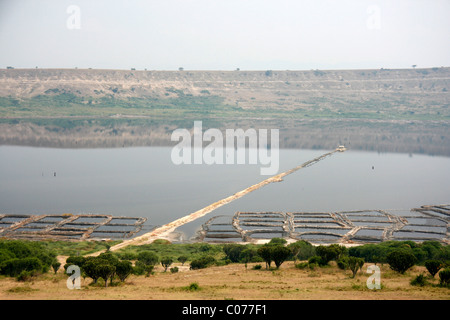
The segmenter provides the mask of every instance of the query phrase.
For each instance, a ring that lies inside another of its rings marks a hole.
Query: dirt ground
[[[293,262],[286,262],[277,270],[265,270],[264,263],[261,270],[253,270],[250,263],[246,271],[244,264],[232,264],[224,266],[216,266],[198,270],[189,270],[188,266],[175,265],[181,269],[178,273],[163,272],[162,266],[155,267],[154,274],[149,277],[132,275],[123,283],[116,282],[106,288],[102,284],[92,285],[89,278],[81,280],[81,289],[68,289],[66,283],[68,276],[60,269],[57,274],[49,273],[28,282],[19,282],[12,278],[0,278],[0,300],[98,300],[102,299],[117,300],[279,300],[416,300],[450,300],[450,289],[435,286],[438,282],[438,275],[433,279],[427,278],[429,284],[423,287],[413,286],[409,283],[415,276],[426,272],[425,267],[415,266],[403,275],[393,272],[388,265],[381,266],[381,289],[371,290],[367,288],[366,282],[370,274],[366,273],[367,263],[354,279],[350,277],[352,272],[341,270],[334,266],[312,270],[295,268]],[[195,290],[188,288],[193,283],[197,283],[199,288]]]

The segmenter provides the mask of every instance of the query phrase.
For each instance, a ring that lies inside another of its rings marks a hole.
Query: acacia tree
[[[105,283],[105,287],[107,287],[108,279],[113,277],[116,271],[116,267],[112,265],[109,263],[101,261],[96,262],[95,271],[97,273],[98,277],[104,279]]]
[[[425,261],[425,266],[433,278],[437,274],[442,267],[443,266],[441,262],[442,261],[434,260],[429,260]]]
[[[132,265],[130,261],[120,261],[116,266],[116,273],[119,278],[122,282],[124,282],[126,278],[130,275],[133,269]]]
[[[355,278],[357,271],[363,267],[364,263],[364,259],[363,258],[351,257],[353,256],[349,257],[347,261],[348,265],[348,267],[352,272],[352,278]]]
[[[281,266],[281,265],[291,254],[291,253],[290,249],[284,246],[280,245],[277,245],[271,248],[271,257],[275,264],[277,269]]]
[[[164,268],[164,272],[168,271],[167,270],[173,262],[173,259],[169,257],[165,257],[161,259],[161,264]]]
[[[275,263],[277,270],[281,265],[291,254],[291,250],[288,248],[284,246],[279,244],[275,245],[266,244],[261,247],[257,250],[258,255],[266,262],[266,269],[271,267],[270,266],[272,261]]]
[[[61,265],[61,263],[57,261],[55,261],[52,265],[52,267],[54,271],[55,275],[59,269]]]
[[[97,271],[96,266],[98,262],[97,261],[94,257],[93,259],[89,259],[84,263],[82,267],[82,271],[84,274],[86,276],[93,279],[93,283],[95,284],[100,277]]]
[[[242,250],[240,254],[240,261],[244,262],[245,266],[246,270],[247,268],[247,263],[251,261],[257,254],[256,250],[252,248],[247,248],[243,250]]]
[[[271,248],[268,246],[266,245],[262,245],[257,251],[258,255],[265,261],[266,265],[266,269],[271,267],[270,266],[272,261]]]
[[[188,257],[183,255],[179,257],[178,256],[178,261],[182,263],[183,266],[184,264],[188,259]]]

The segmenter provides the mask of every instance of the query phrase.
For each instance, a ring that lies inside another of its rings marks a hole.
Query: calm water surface
[[[105,149],[59,149],[5,146],[0,146],[0,213],[47,214],[74,213],[99,213],[134,217],[143,216],[148,219],[147,225],[161,225],[193,212],[267,178],[260,175],[259,165],[173,165],[170,157],[171,147],[152,147]],[[237,211],[333,211],[371,209],[410,209],[421,205],[450,203],[450,158],[421,155],[358,152],[349,150],[343,153],[337,153],[313,165],[286,177],[283,182],[270,184],[210,213],[206,216],[180,228],[189,237],[203,222],[216,215],[232,215]],[[280,173],[325,153],[330,150],[280,150]]]

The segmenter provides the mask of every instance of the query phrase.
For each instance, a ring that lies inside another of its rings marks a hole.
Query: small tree
[[[353,257],[349,257],[347,261],[348,261],[348,266],[349,268],[352,272],[352,278],[355,278],[356,274],[358,271],[358,270],[362,268],[364,264],[364,259],[362,258]]]
[[[397,249],[387,255],[387,261],[390,266],[391,269],[402,274],[404,273],[416,263],[416,257],[411,253],[403,249]]]
[[[119,278],[122,282],[124,282],[128,276],[132,273],[133,269],[132,265],[130,261],[120,261],[116,266],[116,273]]]
[[[242,250],[240,254],[240,261],[244,262],[245,263],[245,267],[247,270],[247,263],[253,260],[256,255],[257,257],[257,251],[251,248],[247,248],[243,250]]]
[[[113,253],[109,251],[102,253],[96,258],[99,260],[99,263],[103,262],[114,267],[114,269],[113,274],[109,276],[111,284],[115,275],[115,272],[117,264],[120,262],[119,258]]]
[[[154,267],[154,265],[148,265],[142,264],[142,267],[145,273],[146,273],[145,276],[148,277],[152,274]]]
[[[299,244],[295,243],[292,243],[288,245],[289,250],[290,248],[291,254],[294,260],[294,263],[295,265],[298,258],[298,254],[299,254],[301,250],[301,246]]]
[[[327,262],[320,256],[313,256],[308,259],[308,264],[311,265],[316,265],[323,266],[327,265]]]
[[[446,286],[450,284],[450,267],[448,267],[443,270],[439,272],[440,284]]]
[[[179,257],[178,256],[178,261],[182,263],[183,266],[184,264],[188,259],[188,257],[183,255]]]
[[[270,266],[272,261],[271,249],[269,246],[265,245],[262,245],[257,251],[258,255],[266,262],[266,269],[271,267]]]
[[[435,276],[439,271],[442,267],[442,263],[440,261],[436,260],[428,260],[426,261],[425,262],[425,266],[432,277],[436,277]]]
[[[277,269],[278,269],[285,260],[291,255],[291,251],[286,247],[281,245],[277,245],[271,248],[271,257],[275,264]]]
[[[107,287],[108,279],[113,277],[116,271],[116,267],[112,265],[109,263],[101,261],[98,261],[95,267],[96,271],[99,277],[100,278],[104,279],[105,283],[105,287]]]
[[[164,272],[168,271],[167,270],[173,262],[173,259],[169,257],[165,257],[161,259],[161,264],[164,268]]]
[[[52,267],[54,271],[55,275],[59,269],[61,265],[61,263],[57,261],[55,261],[52,265]]]

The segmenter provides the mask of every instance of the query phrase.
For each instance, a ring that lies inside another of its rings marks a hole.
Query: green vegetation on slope
[[[442,106],[431,106],[425,105],[418,99],[404,95],[395,94],[377,99],[371,99],[362,101],[357,99],[319,98],[306,97],[300,103],[302,107],[288,106],[281,107],[273,106],[268,106],[253,108],[243,108],[227,104],[223,97],[211,95],[201,95],[197,96],[180,94],[176,97],[140,97],[116,98],[112,95],[97,98],[81,96],[66,92],[53,95],[40,95],[29,98],[19,99],[11,97],[0,97],[0,114],[1,122],[14,124],[24,120],[42,125],[53,125],[63,128],[69,129],[75,126],[88,126],[95,123],[105,126],[115,119],[107,119],[116,116],[149,118],[153,120],[163,120],[167,121],[189,119],[220,119],[224,120],[237,118],[244,119],[262,118],[273,119],[354,119],[391,120],[450,120],[450,109],[448,105]]]

